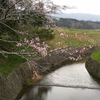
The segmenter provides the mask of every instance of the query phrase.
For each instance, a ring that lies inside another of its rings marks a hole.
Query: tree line
[[[54,19],[56,26],[61,27],[70,28],[83,29],[100,29],[100,22],[88,21],[80,20],[80,21],[75,19],[67,18],[61,18],[59,19]]]

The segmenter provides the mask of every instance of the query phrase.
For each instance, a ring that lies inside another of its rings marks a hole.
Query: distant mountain
[[[54,17],[61,18],[70,18],[79,20],[92,21],[99,21],[100,23],[100,15],[88,14],[83,13],[85,14],[82,13],[68,13],[70,14],[64,13],[60,13],[62,14],[55,14],[51,15]]]

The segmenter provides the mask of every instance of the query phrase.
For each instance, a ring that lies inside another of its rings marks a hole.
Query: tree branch
[[[9,8],[8,9],[6,12],[4,19],[6,19],[6,17],[8,14],[8,13],[10,10],[11,9],[15,6],[15,4],[19,3],[19,2],[23,0],[20,0],[15,3]]]
[[[6,24],[2,22],[0,22],[1,24],[7,27],[16,33],[17,33],[20,39],[22,41],[21,37],[18,33],[19,32],[15,30]]]

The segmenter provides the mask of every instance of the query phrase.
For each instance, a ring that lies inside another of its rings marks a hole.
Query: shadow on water
[[[93,79],[100,85],[100,78],[98,78],[90,73],[88,72]]]
[[[22,93],[15,99],[18,100],[46,100],[47,95],[48,91],[51,91],[51,87],[47,87],[43,86],[45,87],[41,86],[43,87],[39,86],[29,85],[28,87],[23,89],[24,90],[20,92]]]
[[[100,100],[100,91],[98,90],[84,89],[78,88],[80,89],[74,88],[69,88],[59,87],[55,87],[51,86],[53,87],[49,87],[43,86],[45,87],[41,86],[43,87],[39,86],[31,86],[27,87],[30,88],[25,90],[27,91],[24,91],[24,93],[22,97],[17,100]]]

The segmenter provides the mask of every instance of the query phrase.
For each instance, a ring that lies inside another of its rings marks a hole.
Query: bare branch
[[[18,43],[20,41],[12,41],[8,40],[0,39],[0,41],[2,41],[10,43]]]
[[[3,20],[7,18],[5,17],[9,14],[8,13],[10,10],[11,9],[14,7],[15,7],[15,5],[21,1],[23,0],[18,0],[17,2],[12,5],[12,6],[8,8],[5,14],[5,16]]]
[[[24,53],[20,52],[22,53],[18,52],[10,52],[4,51],[0,51],[0,54],[6,54],[13,55],[11,54],[20,55],[32,55],[36,56],[37,54],[37,52],[33,53],[32,52],[28,53]]]

